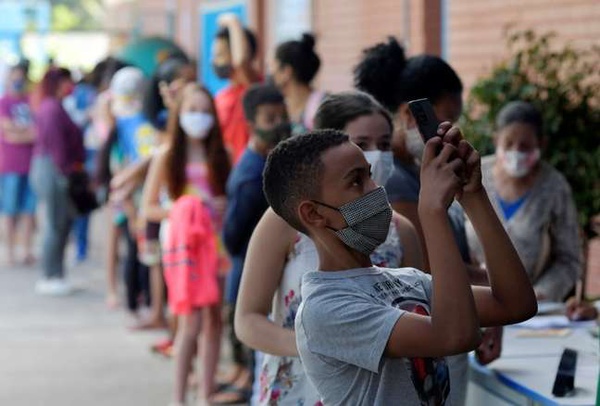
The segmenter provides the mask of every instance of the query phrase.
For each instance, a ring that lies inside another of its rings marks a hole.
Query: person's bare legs
[[[150,277],[152,305],[151,320],[156,326],[162,327],[166,327],[165,313],[164,315],[165,296],[164,285],[161,264],[154,266],[150,268],[151,275]]]
[[[202,363],[200,384],[198,387],[198,397],[201,403],[208,403],[209,397],[214,394],[216,389],[215,380],[219,362],[222,329],[221,306],[218,304],[213,306],[207,307],[203,310],[205,324],[201,334],[201,339],[200,358]]]
[[[35,216],[32,214],[26,214],[22,216],[22,221],[24,225],[24,238],[25,254],[24,261],[25,265],[32,265],[35,263],[36,259],[32,251],[33,249],[33,237],[35,232],[36,226]]]
[[[9,266],[13,266],[16,264],[15,259],[15,254],[17,231],[17,216],[5,216],[4,223],[5,221],[6,235],[6,243],[8,263]]]
[[[118,246],[120,235],[120,228],[111,221],[109,229],[109,235],[107,251],[107,290],[106,303],[109,308],[115,308],[119,305],[117,280],[118,254]]]
[[[179,404],[185,403],[188,382],[188,378],[195,355],[198,337],[202,327],[202,309],[195,309],[188,315],[179,317],[179,323],[176,337],[175,366],[175,388],[173,401]]]
[[[139,330],[152,329],[163,329],[168,327],[164,312],[165,297],[163,277],[162,274],[162,268],[160,264],[159,265],[150,266],[150,284],[151,306],[151,311],[148,319],[142,321],[134,328]]]

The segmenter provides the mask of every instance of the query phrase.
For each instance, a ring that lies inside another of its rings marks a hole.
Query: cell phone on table
[[[410,101],[409,101],[408,105],[411,112],[417,123],[418,128],[424,141],[425,142],[438,135],[437,132],[440,122],[437,118],[430,101],[426,98]]]

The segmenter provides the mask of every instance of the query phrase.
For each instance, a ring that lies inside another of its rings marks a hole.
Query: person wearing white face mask
[[[170,112],[167,124],[168,141],[153,157],[144,189],[142,201],[142,215],[149,222],[161,222],[161,240],[169,242],[169,235],[179,232],[167,223],[173,202],[183,196],[190,195],[200,197],[210,213],[211,227],[218,246],[222,247],[219,236],[221,231],[226,207],[225,186],[231,168],[228,155],[225,149],[220,126],[215,119],[216,109],[209,91],[193,82],[183,88]],[[207,303],[205,286],[218,282],[221,286],[221,279],[228,261],[223,248],[214,253],[218,258],[220,276],[212,275],[210,281],[187,274],[176,273],[165,263],[165,279],[168,290],[168,303],[174,315],[179,317],[176,336],[174,405],[185,404],[189,372],[195,356],[196,345],[201,338],[197,353],[201,363],[201,380],[198,385],[199,403],[205,403],[215,390],[215,378],[219,357],[222,326],[220,301]],[[199,269],[202,265],[194,264],[189,267]]]
[[[345,131],[349,136],[351,141],[358,145],[371,167],[371,177],[375,183],[381,186],[386,186],[394,171],[394,158],[392,150],[392,120],[389,114],[376,100],[366,93],[357,91],[339,93],[326,97],[317,111],[315,118],[315,129],[335,129]],[[423,256],[416,231],[412,223],[403,215],[395,213],[389,230],[395,230],[399,238],[398,244],[402,252],[400,263],[404,261],[416,267],[422,266],[421,260]],[[385,262],[385,257],[389,258],[388,254],[383,253],[383,246],[372,254],[374,262]],[[391,233],[388,239],[395,234]]]
[[[462,94],[463,86],[455,71],[438,56],[422,55],[406,58],[402,47],[395,39],[390,38],[387,43],[381,43],[364,51],[362,61],[354,68],[354,80],[356,88],[369,93],[379,102],[391,112],[394,122],[394,135],[392,141],[392,148],[394,159],[394,171],[386,186],[389,200],[395,210],[408,218],[415,226],[421,238],[426,260],[425,269],[428,269],[426,249],[417,209],[420,188],[419,167],[424,148],[424,143],[415,120],[408,107],[408,102],[415,99],[426,98],[430,100],[439,121],[457,122],[462,110]],[[451,219],[458,245],[464,260],[468,262],[468,250],[461,224],[452,217],[460,217],[451,212]]]
[[[425,146],[415,120],[408,107],[408,101],[428,97],[439,121],[456,122],[461,114],[463,85],[457,74],[450,65],[440,58],[432,55],[420,55],[407,58],[402,47],[395,38],[389,38],[387,42],[380,43],[363,51],[363,58],[354,69],[354,81],[355,87],[370,94],[392,113],[394,124],[394,135],[392,141],[392,148],[394,156],[394,171],[386,186],[388,198],[394,210],[408,218],[415,225],[424,251],[425,270],[429,269],[427,249],[418,211],[418,204],[421,187],[420,176],[420,163]],[[487,284],[486,276],[478,267],[472,266],[465,232],[464,211],[455,201],[448,210],[448,215],[461,256],[469,272],[472,284]],[[452,404],[460,405],[465,404],[468,367],[468,359],[466,354],[449,357],[452,387]],[[486,364],[499,357],[501,349],[501,328],[486,329],[484,343],[478,351],[479,361]]]
[[[301,303],[300,286],[302,276],[309,271],[318,269],[319,260],[314,241],[307,235],[297,232],[270,208],[259,222],[252,236],[248,251],[256,254],[246,256],[235,318],[235,329],[241,341],[250,347],[265,353],[255,378],[260,383],[258,405],[281,405],[294,404],[315,405],[320,404],[320,397],[306,375],[298,357],[294,328],[294,318]],[[376,184],[384,185],[393,171],[393,159],[391,151],[392,121],[389,113],[370,96],[362,92],[346,92],[327,96],[318,109],[315,118],[315,127],[319,129],[336,129],[345,131],[352,141],[360,147],[371,166],[372,177]],[[398,267],[421,267],[422,255],[417,234],[413,226],[406,218],[394,213],[385,240],[371,255],[373,262],[381,266]],[[372,241],[371,236],[362,235],[361,241]],[[290,382],[284,393],[278,389]]]
[[[215,120],[213,115],[205,112],[185,112],[180,115],[179,123],[186,134],[193,139],[204,140],[209,135],[210,131],[214,125]]]
[[[572,290],[582,271],[582,249],[576,212],[570,187],[563,175],[541,159],[541,151],[544,143],[541,113],[528,103],[517,101],[507,104],[500,112],[496,121],[497,129],[494,140],[497,154],[482,159],[483,182],[498,214],[519,253],[534,287],[538,300],[563,301]],[[471,226],[467,222],[467,233],[472,258],[485,267],[480,244]]]

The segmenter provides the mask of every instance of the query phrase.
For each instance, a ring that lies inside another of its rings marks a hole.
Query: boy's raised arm
[[[423,159],[421,173],[421,189],[419,201],[419,213],[427,246],[432,278],[431,316],[422,316],[410,313],[404,314],[397,322],[390,336],[386,350],[386,355],[392,357],[426,356],[433,357],[449,355],[469,351],[477,347],[480,341],[479,326],[477,314],[467,272],[457,247],[447,215],[447,209],[461,186],[461,180],[456,174],[463,167],[463,161],[456,156],[456,148],[450,144],[441,145],[441,139],[436,137],[427,143]],[[440,153],[436,155],[438,148],[442,148]]]
[[[493,208],[484,189],[472,195],[467,194],[461,199],[461,203],[470,219],[482,244],[486,261],[488,277],[490,287],[473,286],[473,291],[480,320],[481,326],[497,326],[517,323],[533,317],[537,311],[537,304],[535,294],[524,267],[514,247]]]

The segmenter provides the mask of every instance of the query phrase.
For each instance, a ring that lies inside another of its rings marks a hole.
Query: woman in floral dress
[[[318,269],[318,257],[315,245],[309,237],[296,231],[269,209],[259,223],[252,237],[243,273],[235,320],[235,327],[239,338],[249,346],[265,353],[258,375],[255,379],[259,380],[259,405],[297,405],[312,406],[321,404],[319,395],[306,376],[296,349],[294,327],[295,316],[301,301],[300,290],[302,277],[306,272]],[[376,183],[385,184],[393,168],[391,152],[392,123],[389,115],[372,97],[360,92],[334,94],[326,99],[318,110],[315,120],[316,128],[332,128],[345,131],[363,151],[372,168],[372,176]],[[395,213],[390,228],[386,242],[380,246],[372,256],[373,264],[383,267],[421,267],[422,255],[415,229],[408,220]]]

